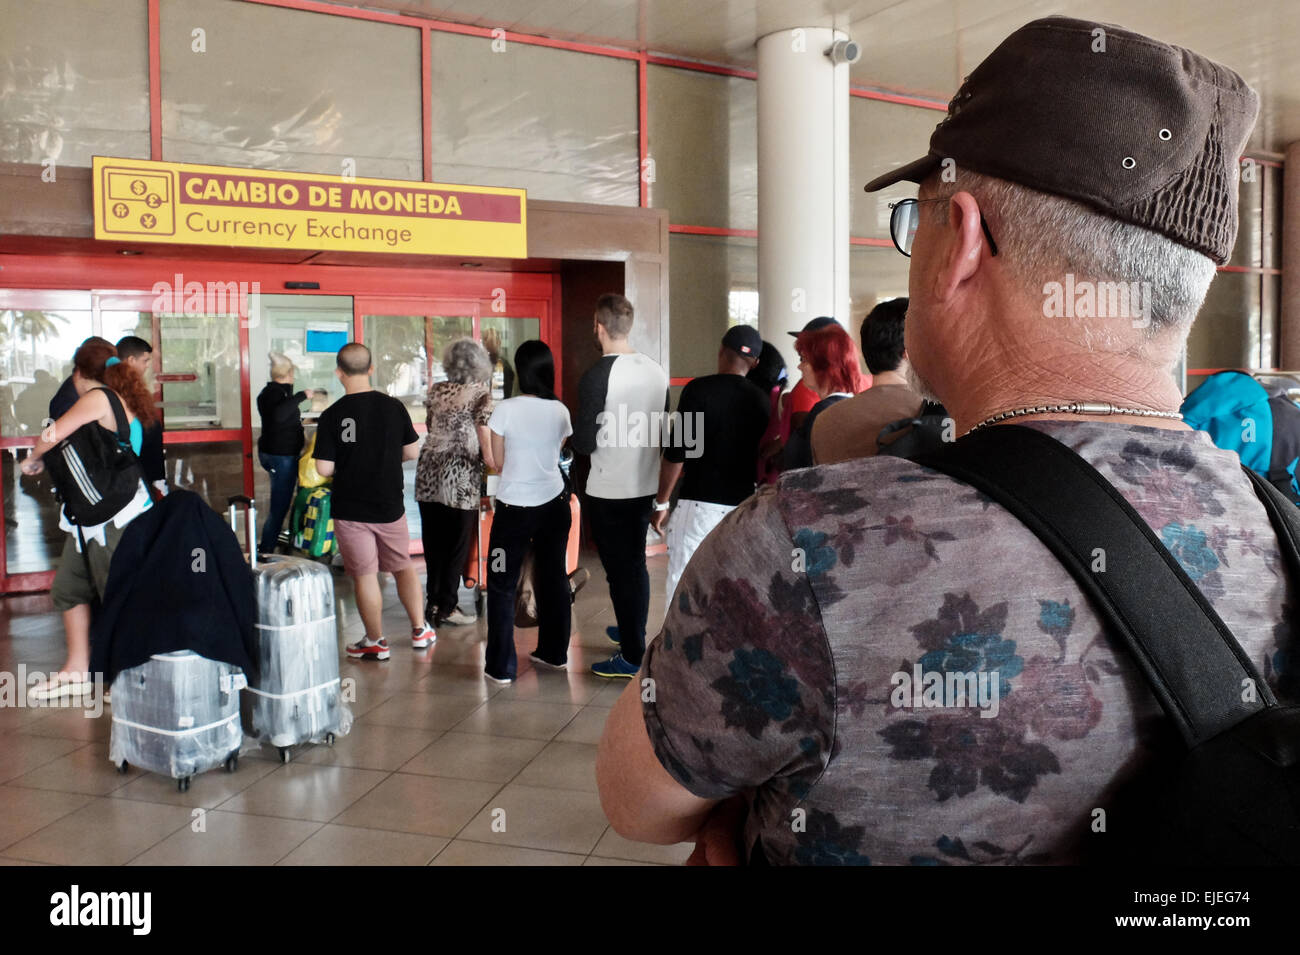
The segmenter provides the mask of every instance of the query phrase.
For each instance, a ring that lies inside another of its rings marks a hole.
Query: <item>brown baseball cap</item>
[[[1006,38],[964,81],[932,135],[928,155],[873,180],[865,188],[868,193],[902,181],[922,182],[951,158],[959,181],[962,168],[1079,201],[1103,213],[1161,234],[1222,264],[1229,258],[1238,231],[1238,161],[1258,115],[1258,97],[1238,74],[1193,52],[1107,24],[1062,17],[1049,17],[1028,23]]]

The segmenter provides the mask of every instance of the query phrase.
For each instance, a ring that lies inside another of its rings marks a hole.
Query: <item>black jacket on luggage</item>
[[[154,654],[184,650],[239,667],[251,675],[256,673],[254,630],[256,615],[254,576],[229,525],[195,493],[177,489],[127,524],[113,556],[103,602],[91,625],[91,671],[102,672],[107,686],[121,670],[139,665]]]
[[[308,396],[306,390],[293,392],[291,383],[268,382],[258,396],[257,405],[261,421],[261,434],[258,441],[258,450],[262,453],[272,455],[299,455],[306,443],[299,406]]]

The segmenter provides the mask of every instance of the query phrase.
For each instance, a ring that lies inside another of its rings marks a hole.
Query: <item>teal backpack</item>
[[[1187,396],[1181,407],[1185,422],[1192,427],[1207,432],[1218,447],[1236,452],[1243,465],[1263,477],[1285,494],[1293,503],[1300,504],[1300,485],[1296,478],[1297,465],[1300,461],[1300,407],[1287,394],[1288,388],[1300,388],[1300,382],[1284,377],[1269,378],[1262,382],[1243,371],[1224,371],[1211,376]]]

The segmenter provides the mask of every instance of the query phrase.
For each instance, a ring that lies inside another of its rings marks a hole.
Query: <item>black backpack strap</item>
[[[890,446],[894,441],[886,440],[917,425],[920,421],[919,417],[900,419],[886,424],[879,433],[876,439],[876,444],[878,451]]]
[[[1242,470],[1250,480],[1274,528],[1283,557],[1292,580],[1300,583],[1300,510],[1288,495],[1269,480],[1243,465]]]
[[[107,387],[101,386],[94,390],[104,391],[116,420],[118,437],[120,442],[129,447],[130,443],[130,426],[123,405],[114,391]]]
[[[971,433],[946,448],[917,459],[917,463],[951,475],[992,497],[1034,532],[1071,573],[1099,613],[1128,647],[1159,701],[1190,747],[1209,739],[1277,701],[1232,634],[1178,562],[1122,495],[1091,465],[1067,447],[1039,430],[1015,425],[1002,425]],[[1244,700],[1243,682],[1253,680],[1255,692],[1250,701]],[[1099,551],[1104,557],[1104,572],[1092,570]],[[1294,540],[1280,542],[1295,560]]]

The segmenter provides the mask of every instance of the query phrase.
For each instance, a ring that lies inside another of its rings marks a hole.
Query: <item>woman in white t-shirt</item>
[[[554,394],[555,370],[553,354],[545,343],[531,339],[517,349],[514,363],[520,395],[497,403],[489,421],[493,459],[501,470],[489,543],[488,580],[488,642],[484,674],[492,681],[504,684],[515,680],[514,610],[521,565],[530,548],[534,551],[534,582],[539,624],[538,647],[529,657],[536,665],[557,669],[565,668],[570,634],[570,589],[566,571],[566,550],[571,521],[569,495],[559,464],[563,443],[572,433],[569,412]]]

